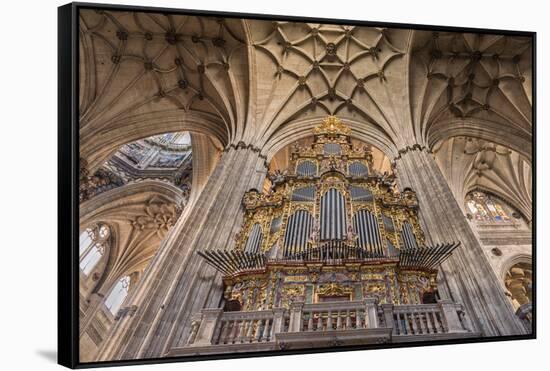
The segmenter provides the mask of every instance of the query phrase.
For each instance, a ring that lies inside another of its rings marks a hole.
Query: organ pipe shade
[[[320,225],[321,223],[320,234],[321,240],[342,240],[346,238],[346,232],[347,228],[346,225],[345,202],[343,195],[336,189],[331,188],[322,196],[321,200]]]
[[[303,161],[298,164],[296,170],[296,174],[300,176],[316,176],[317,174],[317,167],[315,163],[311,161],[307,160],[308,161]]]
[[[245,248],[245,252],[254,253],[258,253],[260,250],[260,248],[263,236],[262,234],[261,227],[257,222],[253,227],[249,235]]]
[[[367,177],[368,175],[368,167],[364,164],[362,162],[356,161],[349,165],[349,171],[350,175],[357,177]]]
[[[378,222],[373,214],[367,210],[361,210],[354,214],[353,221],[354,233],[358,236],[357,243],[359,247],[364,248],[371,252],[381,254],[383,249]]]
[[[392,218],[384,214],[382,214],[382,219],[386,232],[393,233],[395,232],[395,227]]]
[[[295,189],[292,195],[291,199],[292,201],[305,202],[313,202],[315,199],[315,188],[314,186],[310,186],[308,187],[304,187]]]
[[[328,155],[339,155],[341,152],[341,147],[339,144],[335,143],[325,143],[323,147],[324,153]]]
[[[411,226],[409,222],[405,221],[403,224],[401,232],[401,236],[403,243],[405,249],[411,249],[418,248],[418,245]]]
[[[308,240],[311,234],[313,225],[313,218],[309,212],[305,210],[298,210],[288,218],[285,235],[284,242],[285,249],[284,254],[286,256],[299,252],[305,249]]]
[[[396,256],[397,254],[397,250],[394,246],[389,239],[386,239],[386,244],[388,256]]]
[[[281,217],[277,217],[272,220],[270,228],[270,232],[271,234],[276,233],[280,228],[282,223],[282,219]]]
[[[350,194],[352,201],[371,201],[375,198],[374,197],[371,191],[363,187],[355,186],[350,186],[349,188]]]

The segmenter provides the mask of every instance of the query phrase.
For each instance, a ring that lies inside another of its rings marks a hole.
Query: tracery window
[[[468,214],[470,214],[474,220],[478,221],[499,222],[505,222],[510,221],[510,217],[500,202],[492,196],[481,192],[470,192],[466,197],[466,205]]]
[[[124,276],[117,282],[113,288],[105,301],[105,305],[114,316],[117,313],[128,294],[129,290],[130,282],[130,276]]]
[[[80,268],[85,275],[89,275],[104,254],[109,244],[111,232],[109,227],[104,223],[85,229],[80,236],[80,243],[79,247],[80,255]]]

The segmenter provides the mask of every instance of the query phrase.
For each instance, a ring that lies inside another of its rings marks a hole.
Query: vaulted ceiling
[[[379,129],[380,134],[397,140],[400,135],[397,125],[399,109],[393,107],[401,101],[395,97],[392,88],[395,84],[403,84],[404,74],[399,73],[406,52],[411,31],[331,25],[283,22],[249,21],[257,67],[256,83],[258,91],[256,100],[258,115],[256,121],[263,126],[255,135],[265,142],[282,127],[304,119],[333,115],[369,124]],[[389,85],[386,80],[390,77],[395,81]]]
[[[434,149],[435,156],[457,200],[464,200],[467,193],[474,190],[479,190],[491,193],[496,195],[518,210],[525,218],[528,223],[532,219],[532,171],[530,163],[522,156],[516,152],[505,147],[483,140],[464,137],[455,137],[437,145]]]
[[[522,152],[530,158],[530,144],[532,133],[532,90],[532,63],[531,58],[532,46],[529,38],[510,36],[429,32],[416,32],[411,52],[412,56],[409,68],[411,106],[414,124],[415,136],[420,143],[431,145],[444,138],[463,134],[499,142]]]
[[[81,152],[90,156],[89,163],[96,166],[117,147],[126,142],[162,133],[187,130],[207,134],[224,146],[237,136],[247,110],[248,70],[246,39],[242,22],[238,20],[141,13],[94,11],[82,11],[80,26],[80,53],[81,57],[80,74],[80,120]]]
[[[166,14],[82,10],[80,20],[80,115],[81,155],[94,170],[125,143],[158,134],[177,131],[188,131],[208,136],[216,149],[242,141],[260,149],[269,159],[295,140],[307,137],[324,116],[337,115],[351,127],[355,138],[374,145],[392,159],[401,148],[415,144],[439,149],[440,163],[448,172],[457,167],[470,169],[457,184],[466,189],[480,182],[471,155],[461,154],[461,166],[443,159],[461,146],[448,139],[460,136],[473,138],[484,149],[490,144],[512,153],[503,158],[498,149],[492,175],[483,179],[498,189],[525,188],[525,170],[531,162],[532,119],[532,47],[530,38],[515,36],[422,31],[416,30],[190,16]],[[497,184],[497,178],[513,174],[521,179],[512,185]],[[517,201],[525,204],[531,197],[524,193]]]

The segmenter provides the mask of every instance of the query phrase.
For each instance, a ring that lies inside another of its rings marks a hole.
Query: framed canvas
[[[69,367],[135,364],[494,341],[536,338],[535,261],[535,32],[467,28],[127,6],[72,3],[59,8],[59,363]]]

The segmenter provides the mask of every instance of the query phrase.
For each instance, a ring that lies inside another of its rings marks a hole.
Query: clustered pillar
[[[172,348],[184,345],[189,337],[192,321],[191,316],[204,308],[214,308],[219,306],[223,294],[221,276],[195,252],[200,249],[221,249],[234,243],[233,238],[240,227],[241,215],[241,200],[244,192],[252,188],[261,189],[267,171],[264,157],[254,148],[239,146],[231,147],[222,155],[207,184],[190,210],[183,215],[171,231],[136,288],[130,295],[126,305],[137,305],[137,310],[133,315],[121,318],[116,324],[107,340],[102,346],[98,355],[99,360],[118,360],[161,357]]]
[[[512,307],[503,290],[470,226],[432,154],[424,148],[409,148],[395,159],[396,173],[400,189],[410,188],[416,192],[419,202],[420,216],[428,241],[432,243],[460,241],[461,245],[442,266],[440,272],[441,278],[440,293],[453,301],[463,304],[475,330],[481,332],[482,336],[494,336],[522,334],[526,331],[514,313]]]

